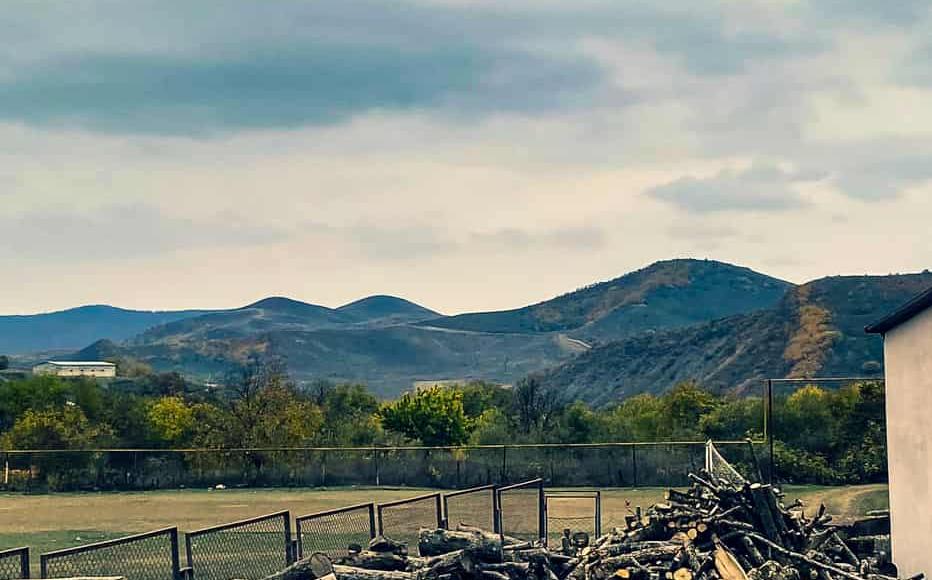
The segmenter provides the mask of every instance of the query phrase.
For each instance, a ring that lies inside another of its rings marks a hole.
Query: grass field
[[[431,490],[404,488],[351,488],[319,489],[235,489],[219,491],[195,490],[173,490],[142,492],[68,493],[41,495],[0,494],[0,549],[28,544],[38,552],[52,550],[175,525],[185,531],[287,509],[297,515],[368,501],[383,502],[421,494]],[[823,501],[832,514],[839,518],[851,517],[887,506],[887,492],[885,484],[841,487],[791,486],[785,489],[789,500],[798,497],[812,510]],[[623,489],[602,490],[603,530],[619,524],[627,511],[626,501],[632,506],[647,506],[662,499],[663,488]],[[591,504],[580,499],[580,510],[590,509]]]

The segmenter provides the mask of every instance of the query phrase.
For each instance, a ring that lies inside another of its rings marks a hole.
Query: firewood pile
[[[314,580],[327,577],[334,580],[888,580],[896,577],[896,570],[880,547],[889,524],[882,514],[845,527],[833,524],[823,505],[807,516],[799,502],[787,504],[777,488],[759,483],[735,483],[705,471],[691,476],[692,486],[686,491],[668,490],[664,501],[642,511],[638,508],[626,517],[626,525],[590,542],[583,534],[566,535],[561,546],[547,547],[540,543],[523,541],[461,525],[457,530],[420,530],[417,556],[409,554],[407,545],[377,536],[367,547],[351,546],[346,555],[332,562],[320,553],[301,561],[268,580]]]

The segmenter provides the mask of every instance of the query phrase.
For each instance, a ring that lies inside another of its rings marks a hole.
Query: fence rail
[[[240,578],[244,580],[257,580],[279,571],[292,563],[291,519],[290,512],[284,511],[193,531],[185,535],[185,545],[188,564],[195,580],[227,580],[231,578]]]
[[[302,558],[314,552],[321,552],[333,557],[345,555],[348,546],[353,543],[363,546],[376,535],[375,503],[365,503],[346,507],[318,512],[296,518],[297,557]]]
[[[496,494],[494,485],[487,485],[443,494],[443,527],[454,529],[461,524],[497,531],[496,504]]]
[[[9,580],[28,579],[30,575],[29,547],[23,547],[19,548],[0,550],[0,580]]]
[[[57,578],[97,576],[123,576],[137,580],[178,580],[180,576],[180,563],[177,527],[172,527],[117,539],[40,554],[40,578]]]
[[[496,489],[498,512],[498,529],[500,534],[525,540],[546,540],[546,522],[544,488],[544,483],[542,479],[539,478],[503,487]]]
[[[221,480],[230,486],[269,487],[368,485],[459,489],[496,483],[544,478],[548,485],[566,487],[629,487],[688,484],[687,471],[702,464],[704,442],[674,441],[580,444],[525,444],[449,447],[404,447],[205,449],[154,450],[150,449],[39,450],[0,451],[0,466],[8,467],[9,478],[0,482],[0,489],[11,491],[108,489],[142,490],[185,487],[205,488]],[[743,441],[715,442],[721,447],[747,444]],[[264,459],[262,470],[255,468],[257,455]]]
[[[377,506],[378,533],[409,544],[409,548],[418,544],[418,530],[423,527],[431,528],[443,526],[442,515],[441,494],[438,492],[381,504]]]

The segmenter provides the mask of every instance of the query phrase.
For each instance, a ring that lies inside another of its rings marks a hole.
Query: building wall
[[[78,377],[82,376],[97,377],[115,377],[116,371],[115,366],[69,366],[41,364],[34,367],[33,372],[36,374],[49,374],[64,377]]]
[[[888,450],[893,558],[899,569],[901,578],[922,572],[932,574],[932,550],[929,545],[932,534],[932,309],[928,309],[887,333],[885,337],[885,362]]]

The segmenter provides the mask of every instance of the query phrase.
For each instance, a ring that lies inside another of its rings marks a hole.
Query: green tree
[[[195,422],[194,410],[181,398],[174,396],[166,396],[158,399],[151,403],[147,412],[147,420],[151,430],[158,441],[172,446],[177,446],[188,442],[193,433]]]
[[[382,407],[378,413],[385,428],[418,440],[429,446],[439,446],[460,445],[467,442],[471,425],[463,409],[463,392],[453,389],[435,386],[419,390],[414,393],[407,393],[397,400]]]
[[[470,435],[469,443],[475,445],[493,445],[510,443],[514,440],[510,422],[508,418],[502,410],[498,408],[489,408],[473,421],[473,429]]]
[[[323,395],[324,431],[326,440],[333,444],[356,446],[373,444],[380,431],[376,415],[379,408],[378,399],[368,391],[365,385],[353,384],[343,384],[330,387]]]
[[[38,411],[62,407],[68,399],[70,392],[68,384],[60,378],[46,375],[41,375],[19,380],[0,383],[0,431],[9,429],[19,417],[29,410]]]
[[[0,355],[0,370],[5,370],[9,368],[9,357],[5,355]]]
[[[565,408],[560,418],[559,441],[566,443],[591,443],[598,429],[598,420],[596,414],[583,402],[577,401]]]
[[[513,391],[492,383],[481,381],[473,381],[452,387],[463,393],[463,401],[464,411],[468,417],[478,417],[490,409],[506,409],[512,405],[513,399]]]

